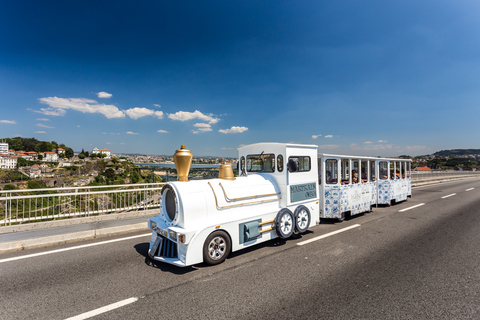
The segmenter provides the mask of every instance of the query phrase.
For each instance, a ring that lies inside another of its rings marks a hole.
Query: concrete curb
[[[50,236],[37,238],[25,239],[10,242],[0,243],[0,254],[10,252],[36,248],[49,246],[59,244],[72,242],[110,236],[124,233],[149,230],[147,223],[147,220],[145,222],[127,225],[96,229]]]

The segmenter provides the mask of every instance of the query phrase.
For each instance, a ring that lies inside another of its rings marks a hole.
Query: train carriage
[[[411,195],[410,160],[319,154],[317,145],[307,145],[283,143],[258,143],[239,148],[238,168],[240,176],[234,177],[231,165],[221,165],[218,179],[187,181],[192,155],[184,146],[174,154],[179,180],[165,184],[161,191],[160,215],[149,219],[149,224],[152,234],[149,250],[149,258],[179,266],[188,266],[204,262],[211,265],[223,262],[229,253],[279,237],[286,239],[294,233],[301,234],[320,222],[320,218],[335,218],[341,220],[346,216],[370,211],[373,205],[387,201],[402,201]]]

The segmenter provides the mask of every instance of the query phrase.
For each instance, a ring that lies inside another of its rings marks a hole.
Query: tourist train
[[[411,194],[411,161],[406,159],[337,155],[318,153],[318,146],[286,143],[257,143],[239,148],[238,177],[234,177],[231,165],[220,165],[219,178],[202,180],[188,181],[188,174],[193,156],[183,145],[175,152],[174,159],[178,174],[178,181],[166,183],[161,191],[160,214],[149,219],[148,226],[153,230],[148,253],[150,258],[182,267],[203,263],[213,265],[223,262],[231,252],[252,246],[279,237],[285,240],[295,234],[305,233],[310,227],[320,223],[320,219],[335,219],[342,220],[346,217],[372,211],[373,206],[387,205],[406,200]]]

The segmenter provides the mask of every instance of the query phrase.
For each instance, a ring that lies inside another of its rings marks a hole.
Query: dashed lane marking
[[[399,211],[399,212],[403,212],[419,207],[425,205],[425,203],[421,203],[416,205],[400,210]]]
[[[457,195],[455,194],[457,193],[452,193],[454,194],[451,194],[441,197],[443,199]]]
[[[360,224],[356,224],[345,228],[328,233],[320,236],[315,237],[311,239],[307,240],[297,243],[297,245],[301,246],[315,241],[320,240],[333,235],[346,231],[351,229],[356,228],[361,226]]]
[[[135,302],[140,298],[133,297],[133,298],[126,299],[106,306],[87,312],[73,317],[68,318],[65,320],[82,320],[90,318],[104,313],[124,306]]]

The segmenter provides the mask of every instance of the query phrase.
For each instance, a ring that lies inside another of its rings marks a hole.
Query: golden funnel
[[[188,182],[188,176],[193,156],[190,151],[190,150],[185,149],[185,145],[181,145],[181,147],[178,151],[177,149],[174,155],[173,154],[173,159],[175,164],[178,176],[178,181]]]
[[[233,169],[231,165],[232,164],[221,164],[219,168],[219,177],[220,179],[231,180],[235,180],[234,174],[233,173]]]

